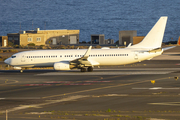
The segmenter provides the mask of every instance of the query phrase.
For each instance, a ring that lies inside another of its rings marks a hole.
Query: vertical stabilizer
[[[164,17],[160,17],[160,18],[154,26],[145,37],[141,42],[137,44],[130,47],[131,48],[151,48],[153,49],[162,47],[161,46],[164,34],[167,21],[168,16],[167,18],[167,16],[162,16]]]

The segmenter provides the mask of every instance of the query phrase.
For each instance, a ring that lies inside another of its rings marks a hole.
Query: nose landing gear
[[[20,72],[23,73],[23,70],[21,68]]]

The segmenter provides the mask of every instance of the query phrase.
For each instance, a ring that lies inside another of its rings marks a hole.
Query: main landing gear
[[[81,68],[81,72],[86,72],[86,68]]]
[[[88,72],[92,72],[93,71],[93,67],[88,67],[87,70]],[[86,72],[86,68],[81,68],[81,72]]]
[[[87,68],[88,72],[92,72],[93,71],[93,67],[89,67]]]

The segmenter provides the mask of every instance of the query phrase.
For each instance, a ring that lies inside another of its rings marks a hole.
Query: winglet
[[[90,46],[84,55],[83,58],[88,58],[91,50],[92,46]]]
[[[133,43],[128,43],[130,44],[126,47],[130,47],[132,44]]]

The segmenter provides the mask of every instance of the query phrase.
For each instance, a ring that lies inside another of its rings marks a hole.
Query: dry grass
[[[0,53],[17,53],[19,51],[15,49],[6,50],[0,49]]]
[[[4,61],[6,59],[10,57],[11,56],[4,56],[0,55],[0,61]]]

